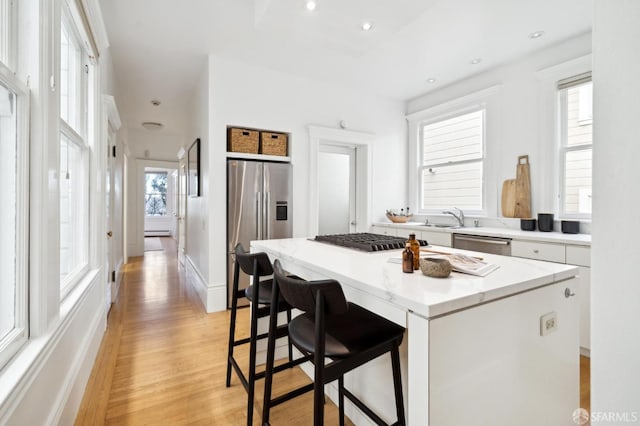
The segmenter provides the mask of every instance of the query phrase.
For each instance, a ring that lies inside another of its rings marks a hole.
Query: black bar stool
[[[269,333],[257,334],[258,319],[273,314],[273,323],[277,325],[277,315],[281,312],[287,311],[287,322],[291,321],[291,308],[279,295],[276,299],[275,310],[271,311],[273,279],[259,280],[274,273],[268,257],[265,253],[249,253],[245,251],[242,245],[238,244],[234,249],[235,255],[233,287],[226,376],[226,387],[230,387],[231,381],[231,372],[233,368],[248,394],[247,411],[247,424],[252,425],[255,385],[255,381],[265,377],[265,371],[256,372],[256,348],[257,340],[267,338]],[[251,302],[250,336],[246,338],[235,340],[235,331],[238,300],[245,297]],[[247,378],[234,357],[234,347],[249,343],[249,367]],[[290,339],[288,339],[288,362],[271,369],[273,373],[301,364],[305,359],[293,360],[292,347]],[[252,284],[244,290],[239,290],[239,278],[240,270],[252,277]],[[288,335],[287,324],[274,327],[274,340]]]
[[[387,424],[359,399],[344,387],[344,374],[388,352],[391,356],[397,417],[396,425],[405,425],[405,418],[398,347],[403,340],[404,328],[346,300],[339,282],[335,280],[305,281],[285,274],[278,259],[274,263],[274,278],[277,284],[273,287],[272,300],[276,302],[282,296],[290,307],[300,309],[303,313],[290,321],[288,327],[290,340],[302,353],[309,356],[314,365],[314,426],[323,425],[324,415],[324,385],[337,379],[339,388],[339,403],[340,425],[344,426],[344,396],[349,399],[378,425]],[[271,391],[273,380],[272,373],[274,362],[275,334],[270,334],[268,343],[263,415],[263,425],[268,425],[270,408],[305,392],[307,387],[297,389],[272,400]],[[270,330],[275,330],[276,325],[273,314],[270,319]],[[326,357],[332,361],[327,364],[323,363]]]

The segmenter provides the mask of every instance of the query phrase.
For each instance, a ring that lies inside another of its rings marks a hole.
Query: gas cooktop
[[[368,233],[351,233],[349,234],[319,235],[315,237],[315,241],[318,241],[340,246],[356,249],[369,252],[399,249],[404,248],[407,240],[405,238]],[[420,246],[428,246],[428,241],[418,239]]]

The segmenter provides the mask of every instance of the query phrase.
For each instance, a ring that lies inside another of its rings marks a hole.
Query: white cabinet
[[[448,232],[424,231],[421,232],[422,237],[421,238],[425,240],[431,245],[450,247],[452,246],[452,233]]]
[[[377,226],[373,225],[371,228],[371,233],[385,235],[393,236],[397,236],[397,233],[395,228],[386,227],[382,226]]]
[[[580,294],[580,344],[583,354],[588,356],[590,349],[590,329],[591,331],[590,322],[590,267],[579,266]]]
[[[546,243],[526,241],[513,240],[511,251],[512,256],[561,263],[565,263],[565,245],[563,244]]]
[[[575,409],[579,396],[579,361],[575,354],[578,336],[578,301],[576,297],[565,297],[565,289],[577,293],[579,283],[572,279],[446,315],[429,321],[429,425],[512,425],[528,423],[522,419],[532,419],[530,424],[569,425],[568,414]],[[557,320],[551,332],[541,335],[541,323],[548,314],[556,315]],[[539,407],[544,407],[544,413],[540,414]],[[526,401],[536,401],[527,405]]]
[[[590,247],[584,246],[566,245],[566,263],[571,265],[582,266],[590,267]]]

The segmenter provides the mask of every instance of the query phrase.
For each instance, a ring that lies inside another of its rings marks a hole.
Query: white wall
[[[486,207],[488,217],[500,216],[500,195],[503,180],[516,177],[517,156],[528,154],[531,166],[532,214],[544,211],[553,211],[558,186],[555,180],[556,167],[552,164],[555,147],[555,130],[554,114],[555,96],[554,81],[548,81],[548,74],[545,70],[570,60],[590,54],[591,50],[591,34],[585,34],[512,62],[416,98],[407,102],[407,114],[416,113],[491,87],[498,86],[487,107],[487,165],[485,169],[487,182]]]
[[[187,139],[184,147],[186,152],[197,137],[201,139],[200,149],[201,169],[200,187],[201,197],[187,197],[186,218],[186,238],[185,253],[188,260],[197,271],[204,283],[209,283],[209,256],[208,211],[212,202],[210,191],[212,184],[210,180],[208,156],[210,151],[209,142],[209,122],[210,118],[209,101],[210,96],[209,73],[208,61],[203,68],[195,86],[192,97],[192,103],[189,108],[189,114],[191,121],[188,128]],[[203,299],[203,303],[207,306],[205,293],[206,289],[200,289],[199,293]],[[222,185],[221,181],[217,181],[216,185]]]
[[[210,104],[209,108],[210,140],[203,144],[205,162],[210,163],[204,177],[209,183],[206,193],[209,198],[208,211],[204,226],[208,228],[209,254],[207,262],[210,266],[208,280],[208,285],[223,288],[226,284],[226,130],[228,125],[270,129],[291,133],[290,150],[293,167],[293,236],[306,236],[308,227],[308,192],[309,138],[306,126],[310,124],[337,127],[340,120],[346,120],[350,129],[376,134],[376,139],[373,148],[373,168],[372,215],[374,219],[382,219],[386,208],[398,208],[406,203],[405,179],[406,151],[406,125],[403,115],[403,103],[355,91],[349,88],[325,83],[211,56],[210,61]],[[215,309],[225,309],[226,300],[215,299]]]
[[[594,117],[593,186],[592,288],[591,408],[592,412],[613,412],[630,415],[635,412],[635,423],[640,422],[640,326],[640,287],[633,266],[637,264],[640,253],[637,243],[640,239],[638,216],[640,209],[640,192],[636,187],[640,174],[636,159],[640,157],[640,147],[637,122],[640,115],[640,51],[638,42],[640,38],[640,3],[636,0],[595,0],[593,43]]]

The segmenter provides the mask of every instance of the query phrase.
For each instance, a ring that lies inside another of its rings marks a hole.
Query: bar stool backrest
[[[342,289],[338,281],[330,279],[328,280],[306,281],[295,277],[287,276],[282,267],[278,259],[274,261],[274,277],[277,283],[280,292],[287,303],[293,307],[308,313],[315,315],[316,307],[317,297],[324,297],[325,314],[345,314],[349,307]]]
[[[266,253],[249,253],[245,251],[241,243],[238,243],[234,249],[235,253],[236,261],[244,273],[248,275],[254,275],[254,260],[257,260],[257,265],[258,269],[257,272],[259,276],[267,276],[273,274],[273,269],[270,261]]]

